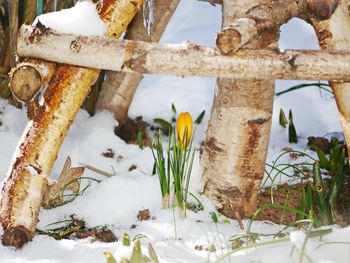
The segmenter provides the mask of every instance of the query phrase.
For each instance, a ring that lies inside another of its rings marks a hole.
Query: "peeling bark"
[[[231,218],[235,218],[237,213],[242,218],[251,216],[256,209],[259,190],[264,171],[270,133],[274,92],[274,80],[258,80],[252,81],[225,79],[218,79],[214,102],[206,136],[201,162],[203,169],[203,191],[212,201],[220,212]],[[237,18],[244,16],[248,10],[261,4],[268,4],[270,1],[240,1],[236,0],[232,1],[223,0],[223,29]],[[265,33],[248,45],[248,49],[271,48],[276,48],[279,35],[279,28]]]
[[[128,117],[128,111],[137,88],[142,78],[142,74],[136,73],[127,73],[108,71],[106,74],[106,79],[103,84],[102,91],[98,99],[96,106],[98,110],[107,110],[113,113],[116,119],[120,122],[125,122]],[[158,42],[160,39],[166,27],[177,7],[180,0],[154,0],[154,17],[155,22],[152,27],[152,34],[148,35],[147,30],[143,23],[143,16],[142,11],[138,13],[130,24],[126,33],[125,39],[146,41],[149,42]]]
[[[350,17],[349,13],[350,7],[350,3],[344,0],[337,2],[339,1],[317,1],[320,2],[329,2],[331,9],[335,4],[339,4],[334,13],[329,20],[322,21],[316,18],[312,17],[309,22],[312,24],[318,37],[321,49],[326,50],[350,50]],[[345,139],[346,139],[350,154],[350,82],[343,83],[335,82],[330,82],[337,104],[341,122],[343,127]]]
[[[39,93],[42,88],[47,86],[52,77],[56,70],[56,65],[53,63],[40,60],[32,59],[27,59],[27,60],[19,64],[11,70],[10,75],[10,82],[9,86],[13,94],[19,101],[26,102],[30,101]]]
[[[0,204],[0,221],[4,230],[2,238],[2,243],[7,246],[21,247],[34,237],[39,212],[47,187],[50,173],[57,155],[68,129],[91,87],[98,77],[100,71],[96,69],[85,68],[63,65],[58,68],[49,85],[40,103],[41,107],[38,114],[28,124],[13,158],[3,186]],[[99,2],[99,15],[106,21],[108,29],[108,36],[119,37],[142,4],[143,0],[125,0],[113,1],[108,0]],[[46,33],[46,29],[42,27],[37,30],[33,30],[31,38],[33,42]],[[76,51],[79,47],[72,43],[72,49]]]
[[[217,46],[223,54],[231,54],[235,52],[240,48],[254,39],[266,31],[278,28],[283,24],[287,22],[292,18],[298,16],[303,13],[306,9],[305,1],[293,0],[287,0],[283,1],[280,1],[257,5],[253,7],[246,12],[245,17],[235,19],[226,26],[217,36],[216,42]]]
[[[288,51],[280,52],[276,49],[242,49],[230,56],[221,55],[218,50],[188,43],[182,44],[164,44],[119,40],[109,40],[96,37],[83,37],[59,33],[49,30],[39,38],[34,41],[31,40],[31,27],[23,26],[20,30],[18,46],[19,55],[41,58],[45,60],[96,68],[127,72],[137,72],[147,74],[157,74],[187,76],[217,76],[227,78],[254,79],[297,79],[330,80],[350,80],[350,54],[346,51]],[[79,47],[79,52],[72,48],[73,44]],[[268,47],[267,44],[257,46],[261,48]],[[264,44],[268,41],[263,38]]]
[[[0,214],[0,220],[5,231],[2,240],[4,245],[17,246],[16,244],[23,244],[33,238],[41,204],[47,185],[50,173],[60,147],[71,123],[91,86],[96,79],[96,73],[99,70],[81,68],[69,66],[60,66],[50,84],[41,104],[41,112],[35,116],[34,120],[29,123],[23,135],[18,148],[13,158],[3,187]],[[14,242],[12,237],[14,229],[17,229],[15,233],[23,232],[22,239],[22,243],[18,241]],[[20,231],[24,227],[27,231]]]

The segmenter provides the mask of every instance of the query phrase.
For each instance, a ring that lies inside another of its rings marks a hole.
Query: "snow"
[[[52,178],[56,179],[60,172],[68,155],[72,158],[72,167],[88,164],[110,173],[117,172],[114,177],[106,177],[89,170],[85,171],[83,176],[98,179],[99,183],[87,179],[82,181],[82,187],[91,185],[82,196],[78,197],[75,201],[54,209],[41,211],[38,228],[47,229],[49,224],[67,218],[74,213],[77,218],[83,218],[90,227],[108,225],[120,239],[122,233],[127,232],[132,238],[141,233],[148,237],[141,240],[143,251],[147,251],[147,243],[151,242],[161,262],[213,262],[231,249],[227,240],[232,236],[246,233],[235,220],[224,221],[225,216],[219,216],[219,223],[214,223],[209,214],[215,210],[209,200],[199,194],[200,189],[199,156],[197,152],[191,184],[191,191],[203,202],[205,209],[197,213],[189,212],[187,219],[180,219],[176,209],[165,210],[161,209],[161,197],[157,177],[151,175],[153,163],[149,148],[142,150],[135,145],[128,145],[114,134],[114,127],[118,125],[110,113],[101,112],[90,118],[85,111],[80,111],[68,133],[52,172]],[[305,151],[307,137],[342,131],[334,98],[330,95],[315,88],[307,88],[287,94],[275,98],[272,130],[267,163],[272,163],[285,147]],[[195,117],[203,110],[207,110],[203,123],[195,128],[195,147],[203,141],[212,103],[215,86],[215,78],[189,78],[158,76],[146,76],[137,91],[129,113],[130,117],[143,116],[144,120],[151,122],[153,118],[172,119],[171,103],[175,104],[178,112],[188,111]],[[118,261],[121,257],[130,255],[132,247],[123,247],[121,240],[109,244],[88,240],[65,240],[57,241],[50,237],[37,235],[34,240],[18,251],[0,245],[0,263],[21,263],[106,262],[102,252],[108,251],[114,254]],[[196,43],[209,46],[215,46],[215,34],[220,28],[221,10],[219,6],[214,7],[206,3],[186,0],[181,2],[161,41],[165,43],[180,43],[187,40]],[[104,27],[97,15],[91,1],[79,1],[73,9],[40,16],[40,22],[61,32],[91,35],[103,35]],[[4,101],[0,101],[0,146],[0,182],[4,177],[10,164],[10,160],[27,122],[25,110],[15,109]],[[344,228],[331,225],[332,233],[320,238],[307,239],[305,254],[315,262],[350,262],[350,227]],[[292,229],[289,242],[259,247],[242,251],[231,256],[231,262],[299,262],[301,248],[305,240],[305,233]],[[280,48],[317,49],[318,45],[311,27],[295,18],[282,28]],[[295,145],[287,143],[287,131],[278,125],[278,115],[281,107],[287,114],[290,108],[293,112],[295,125],[299,136],[299,143]],[[285,227],[264,222],[255,222],[252,226],[252,232],[261,233],[276,233]],[[138,211],[145,208],[149,209],[153,220],[138,222],[137,215]],[[282,90],[302,81],[276,81],[276,91]],[[111,148],[116,155],[112,158],[106,158],[101,154]],[[205,249],[212,245],[216,247],[215,253]],[[290,161],[287,156],[281,159],[286,162]],[[279,178],[279,182],[285,182],[287,178]],[[272,240],[264,237],[260,242]],[[338,244],[322,242],[344,242]],[[246,228],[249,221],[243,221]],[[134,165],[136,169],[128,171]]]
[[[96,11],[96,5],[89,0],[84,1],[78,1],[74,7],[69,9],[62,10],[58,12],[54,12],[45,14],[38,16],[34,24],[38,21],[47,27],[54,29],[59,32],[63,33],[72,34],[78,34],[90,36],[103,36],[106,29],[105,25],[98,15]]]

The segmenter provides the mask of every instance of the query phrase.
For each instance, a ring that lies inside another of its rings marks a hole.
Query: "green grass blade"
[[[142,263],[142,254],[140,242],[139,240],[136,240],[134,244],[133,250],[130,258],[130,263]]]
[[[288,123],[288,121],[284,112],[282,108],[280,109],[279,118],[279,122],[280,126],[283,126],[281,127],[286,128]]]
[[[207,111],[203,110],[197,118],[196,117],[195,123],[199,125],[199,123],[200,125],[205,115],[205,112]]]

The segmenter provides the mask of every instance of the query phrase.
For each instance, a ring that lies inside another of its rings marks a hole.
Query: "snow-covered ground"
[[[108,172],[116,171],[116,176],[108,178],[86,169],[84,176],[99,179],[100,183],[92,183],[85,193],[73,202],[55,209],[41,211],[38,228],[46,229],[48,224],[68,218],[73,214],[85,220],[89,227],[108,225],[120,239],[123,232],[127,232],[132,238],[141,233],[148,237],[141,240],[144,252],[148,243],[151,242],[161,262],[212,262],[230,250],[228,240],[231,236],[245,233],[234,220],[226,220],[221,216],[218,223],[214,223],[210,214],[215,209],[205,197],[200,196],[199,158],[197,153],[190,191],[198,195],[206,208],[196,213],[189,211],[187,219],[179,219],[177,211],[161,209],[161,196],[157,177],[151,175],[153,163],[151,152],[148,148],[141,150],[137,145],[128,145],[114,135],[114,127],[118,124],[108,112],[101,112],[90,118],[86,112],[80,111],[67,136],[53,170],[52,178],[57,178],[68,155],[72,158],[73,166],[78,166],[83,163],[92,165]],[[332,96],[315,88],[307,88],[275,98],[272,132],[267,163],[271,163],[285,146],[305,151],[308,136],[322,136],[329,133],[341,131],[336,105]],[[171,119],[171,103],[175,104],[179,112],[188,111],[195,117],[204,109],[207,113],[202,124],[196,128],[196,146],[203,140],[214,93],[215,79],[194,77],[188,78],[159,76],[146,76],[142,82],[133,101],[129,114],[133,118],[141,115],[147,121],[151,122],[153,118]],[[57,241],[51,237],[37,235],[34,240],[18,251],[0,245],[0,263],[59,262],[106,262],[103,252],[109,251],[117,258],[130,255],[132,247],[123,246],[121,240],[114,243],[92,242],[88,239],[82,240],[65,240]],[[161,41],[170,43],[188,41],[205,45],[214,46],[215,33],[220,29],[221,7],[193,0],[186,0],[181,2]],[[332,227],[333,232],[323,237],[311,239],[307,242],[305,253],[304,262],[350,262],[350,228]],[[294,231],[291,235],[291,241],[242,251],[227,258],[222,262],[300,262],[300,251],[305,239],[304,232]],[[4,101],[0,101],[0,146],[0,182],[4,177],[10,164],[10,160],[27,121],[25,111],[13,108]],[[299,20],[294,19],[282,28],[280,47],[300,49],[307,48],[318,49],[317,43],[311,27]],[[298,145],[289,145],[287,138],[287,131],[278,125],[278,115],[281,108],[287,113],[290,108],[293,112],[295,125],[300,138]],[[103,26],[95,24],[90,28],[85,25],[95,19],[90,1],[86,1],[75,8],[75,13],[80,13],[80,17],[86,21],[82,23],[85,34],[102,34]],[[269,224],[264,222],[254,222],[252,231],[260,233],[277,233],[283,226]],[[149,209],[153,219],[148,221],[137,221],[138,210]],[[276,91],[282,90],[295,84],[297,81],[276,81]],[[115,152],[115,158],[106,158],[101,154],[110,148]],[[41,21],[53,27],[57,23],[51,18],[42,18]],[[66,31],[68,27],[60,23],[56,28]],[[344,242],[336,244],[327,244],[317,247],[324,242]],[[73,17],[73,13],[67,12],[67,19]],[[216,251],[208,251],[212,244]],[[74,21],[74,25],[79,26],[79,21]],[[136,169],[128,171],[135,164]],[[83,184],[88,184],[87,179]]]

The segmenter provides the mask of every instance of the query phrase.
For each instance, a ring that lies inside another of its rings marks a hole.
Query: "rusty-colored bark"
[[[40,104],[40,112],[29,122],[14,156],[3,186],[0,205],[0,221],[4,230],[2,244],[19,248],[32,239],[35,233],[38,215],[47,187],[49,176],[60,147],[71,123],[89,91],[91,86],[96,80],[100,71],[96,69],[82,68],[65,65],[61,65],[50,82],[47,90]],[[113,1],[108,0],[97,3],[100,16],[106,21],[108,29],[108,36],[119,37],[142,4],[143,0],[125,0]],[[38,39],[44,31],[32,31],[32,42]]]

